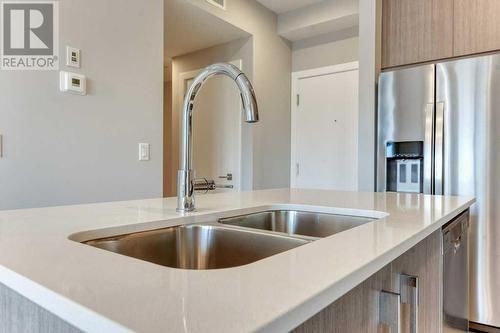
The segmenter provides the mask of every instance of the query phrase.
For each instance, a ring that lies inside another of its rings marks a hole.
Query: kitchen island
[[[475,199],[466,197],[448,197],[395,193],[369,193],[310,190],[279,189],[251,192],[201,195],[197,197],[197,211],[184,215],[176,213],[176,198],[143,200],[8,211],[0,212],[0,283],[5,289],[54,315],[57,319],[76,331],[97,332],[251,332],[282,332],[294,329],[342,297],[407,252],[436,233],[444,225],[468,209]],[[306,244],[246,265],[216,270],[188,270],[171,268],[92,247],[79,242],[98,238],[195,223],[212,223],[222,217],[234,216],[273,209],[306,211],[367,217],[375,220],[350,229]]]

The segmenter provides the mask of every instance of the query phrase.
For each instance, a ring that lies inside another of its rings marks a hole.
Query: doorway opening
[[[163,191],[165,197],[177,196],[177,173],[179,162],[179,145],[181,110],[185,90],[200,70],[211,64],[219,62],[228,62],[242,69],[252,80],[253,68],[253,36],[201,8],[184,0],[165,0],[164,5],[165,29],[164,52],[165,56],[164,87],[164,170]],[[238,89],[229,78],[220,76],[209,80],[200,91],[197,97],[193,117],[193,163],[197,178],[215,179],[218,184],[231,185],[233,189],[222,189],[217,191],[230,191],[251,190],[252,178],[252,170],[247,170],[249,164],[243,162],[249,158],[250,151],[245,149],[246,127],[241,120],[241,101]]]

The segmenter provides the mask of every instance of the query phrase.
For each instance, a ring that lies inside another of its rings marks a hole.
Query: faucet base
[[[176,212],[181,213],[187,213],[196,211],[197,210],[193,208],[191,209],[182,209],[176,208]]]
[[[191,212],[195,210],[195,203],[193,181],[194,179],[192,170],[178,170],[178,200],[176,212]]]

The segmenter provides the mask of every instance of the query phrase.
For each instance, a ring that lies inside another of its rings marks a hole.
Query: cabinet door
[[[445,58],[453,56],[453,0],[383,0],[382,5],[382,67],[385,68]]]
[[[442,237],[441,230],[438,230],[404,254],[392,262],[392,291],[396,293],[401,293],[400,286],[400,278],[401,274],[418,277],[418,332],[441,332],[442,326],[441,279],[442,281],[441,269],[442,261]],[[403,324],[405,325],[404,319],[409,317],[408,309],[402,309]],[[408,331],[408,327],[403,325],[402,329],[403,333]]]
[[[418,280],[418,320],[418,332],[440,333],[442,328],[441,276],[441,249],[442,239],[441,230],[438,230],[383,268],[352,290],[295,329],[291,333],[373,333],[390,332],[387,326],[380,322],[381,314],[380,293],[384,291],[396,294],[401,294],[401,275],[417,276]],[[410,310],[407,304],[400,304],[401,316],[401,332],[406,333],[411,326],[410,321]]]
[[[376,273],[333,303],[295,329],[290,333],[375,333],[386,332],[380,328],[379,321],[379,295],[382,290],[386,291],[391,289],[391,265],[389,264]]]
[[[500,22],[499,18],[500,12],[500,0],[455,0],[454,11],[454,55],[458,56],[498,50],[500,49]]]

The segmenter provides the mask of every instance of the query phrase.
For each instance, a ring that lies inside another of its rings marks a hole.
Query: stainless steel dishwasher
[[[469,286],[468,239],[469,211],[468,210],[442,228],[443,234],[443,332],[447,333],[464,331],[468,333],[469,303]]]

